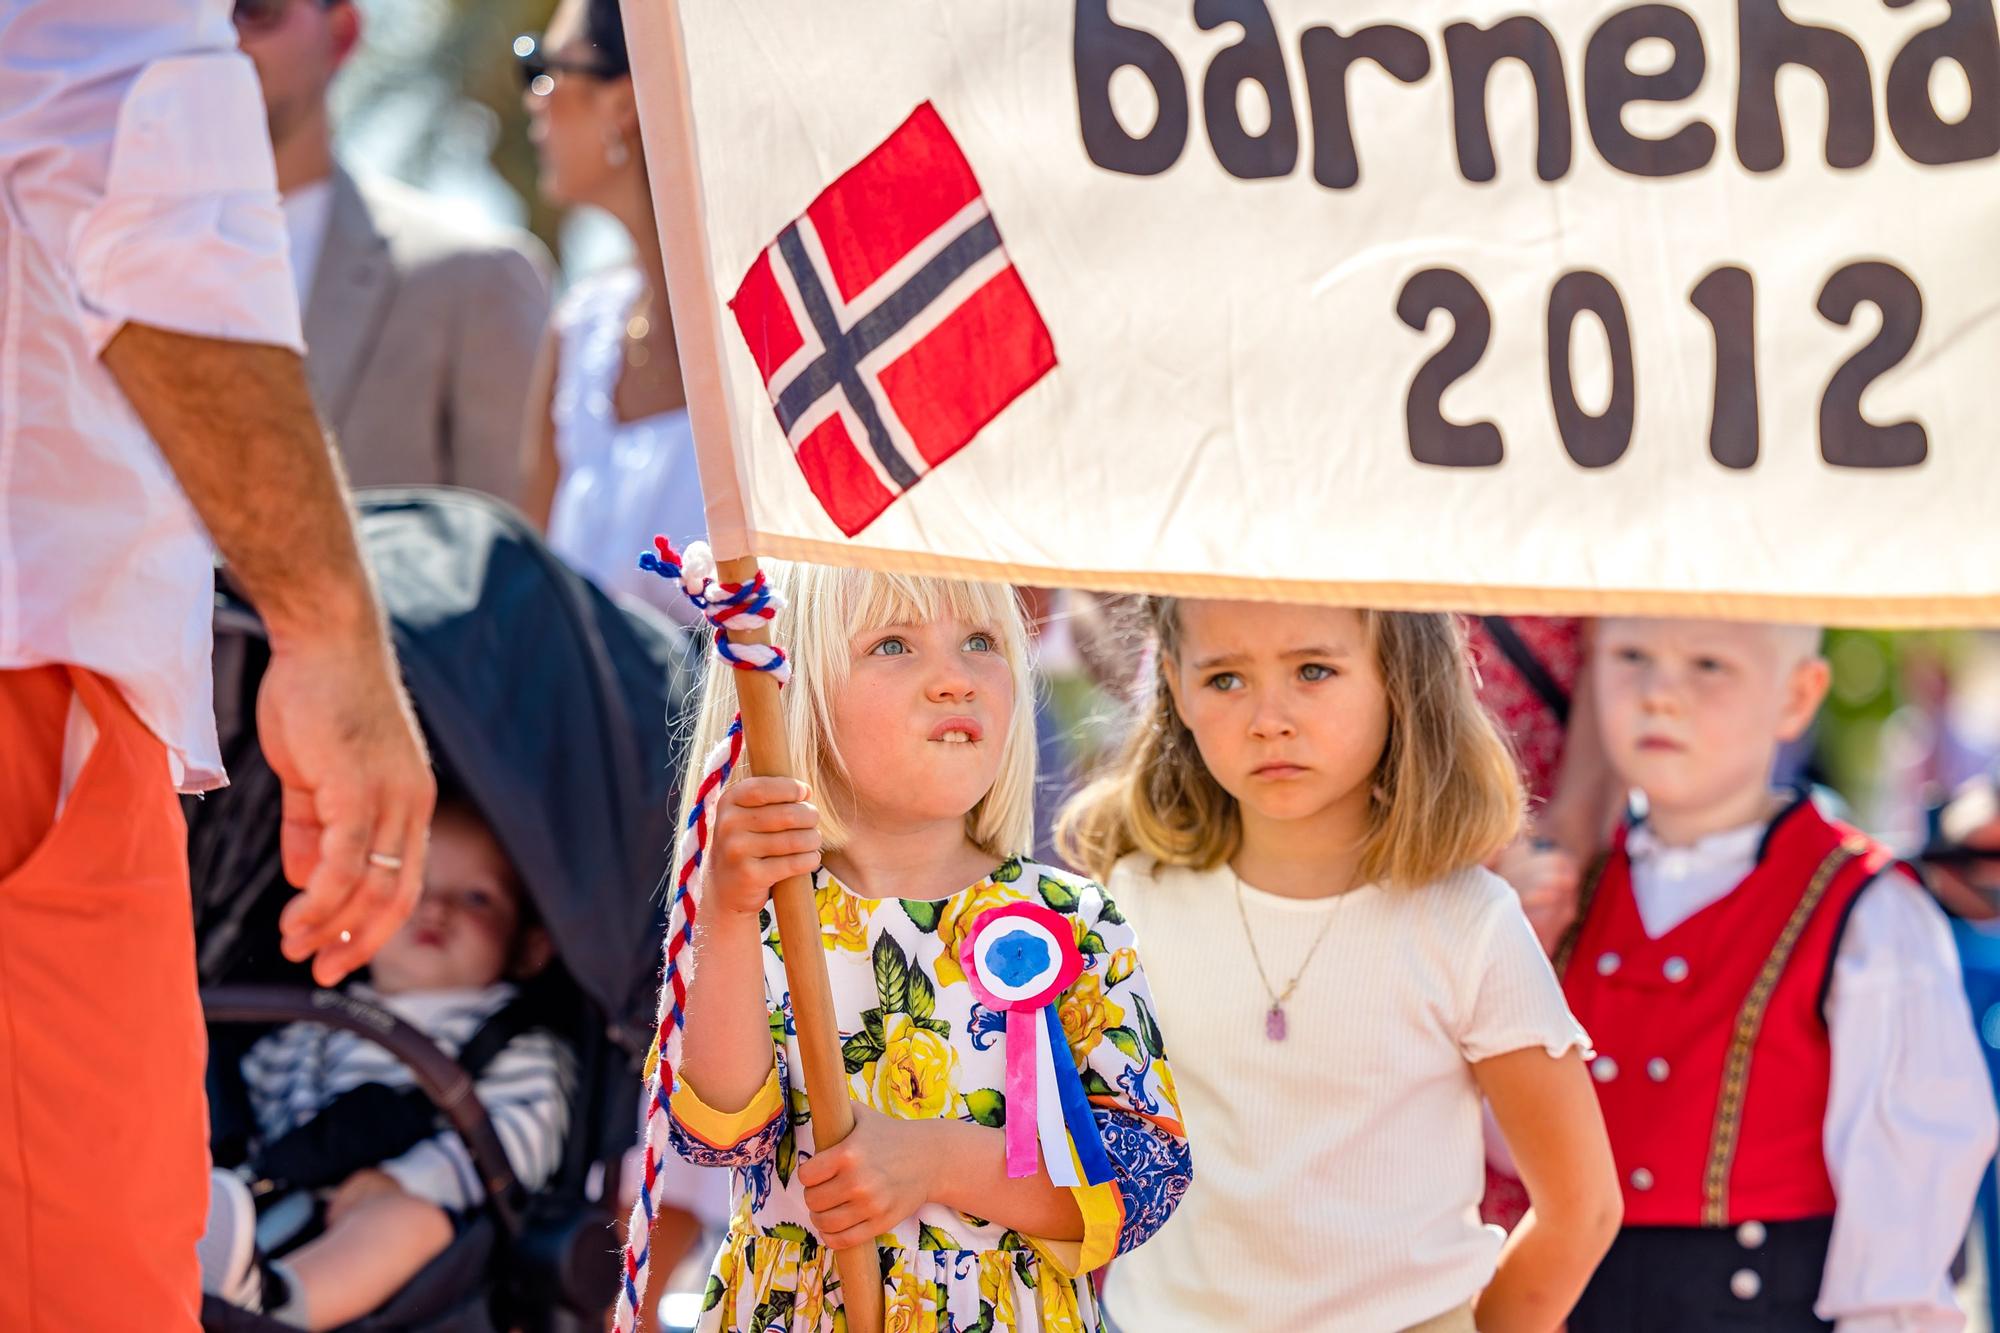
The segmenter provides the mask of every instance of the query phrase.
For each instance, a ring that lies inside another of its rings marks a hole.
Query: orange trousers
[[[199,1328],[199,1273],[195,1253],[207,1207],[207,1115],[203,1082],[206,1040],[197,994],[184,827],[163,743],[142,724],[109,681],[77,668],[45,667],[0,672],[0,1329],[8,1333],[191,1332]],[[99,736],[57,816],[65,726],[73,695],[90,712]]]

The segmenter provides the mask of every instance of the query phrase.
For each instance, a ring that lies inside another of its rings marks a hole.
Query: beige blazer
[[[336,166],[325,236],[304,312],[308,378],[319,413],[333,433],[353,485],[447,484],[471,487],[518,503],[523,412],[533,364],[549,311],[548,253],[534,237],[518,230],[467,227],[414,189],[389,181],[359,184]]]

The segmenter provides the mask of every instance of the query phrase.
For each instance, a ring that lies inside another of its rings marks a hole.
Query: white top
[[[109,676],[170,751],[175,781],[190,791],[219,785],[223,774],[212,715],[210,547],[170,471],[96,357],[127,320],[193,334],[301,348],[299,309],[290,275],[261,93],[251,64],[237,51],[226,0],[0,0],[0,554],[0,670],[66,662]]]
[[[1194,1180],[1179,1209],[1152,1240],[1113,1264],[1106,1307],[1120,1327],[1154,1333],[1257,1329],[1393,1333],[1470,1302],[1493,1275],[1503,1235],[1478,1221],[1484,1183],[1480,1097],[1469,1063],[1537,1045],[1556,1055],[1587,1045],[1510,887],[1478,868],[1413,891],[1366,886],[1332,898],[1299,902],[1246,888],[1244,912],[1271,983],[1281,990],[1298,971],[1323,924],[1328,932],[1285,1007],[1289,1034],[1281,1043],[1266,1037],[1267,995],[1259,981],[1228,866],[1201,873],[1129,857],[1115,868],[1106,887],[1137,930],[1156,997],[1194,1158]]]
[[[381,1047],[352,1031],[299,1021],[257,1040],[240,1066],[261,1136],[271,1141],[309,1122],[341,1094],[368,1083],[399,1089],[414,1085],[409,1069]],[[575,1080],[575,1058],[566,1043],[538,1028],[515,1036],[482,1071],[474,1084],[518,1179],[531,1192],[551,1177],[560,1164]],[[384,994],[363,983],[351,988],[356,997],[381,1006],[429,1036],[446,1054],[455,1057],[481,1026],[518,993],[513,985],[502,983],[487,987]],[[379,1166],[410,1193],[460,1212],[484,1200],[484,1186],[463,1142],[453,1130],[446,1129]]]
[[[1832,1074],[1823,1143],[1838,1201],[1831,1244],[1816,1312],[1843,1333],[1955,1333],[1965,1326],[1947,1272],[1963,1238],[1979,1182],[1993,1154],[2000,1128],[1948,921],[1934,900],[1904,873],[1891,869],[1863,890],[1838,948],[1825,1008],[1832,1048]],[[1761,823],[1712,835],[1688,847],[1667,847],[1642,823],[1627,835],[1633,889],[1643,928],[1656,939],[1733,890],[1752,870],[1767,826]]]
[[[608,271],[579,282],[563,300],[554,320],[561,339],[552,411],[560,476],[550,512],[549,546],[605,592],[638,598],[687,623],[693,615],[679,589],[637,567],[640,554],[652,549],[654,535],[667,535],[679,548],[706,535],[706,524],[691,425],[686,410],[677,409],[635,422],[618,422],[613,398],[624,363],[623,332],[644,280],[635,267]]]
[[[297,187],[281,199],[288,234],[290,263],[296,296],[302,311],[306,306],[328,229],[333,198],[333,184],[329,177]]]

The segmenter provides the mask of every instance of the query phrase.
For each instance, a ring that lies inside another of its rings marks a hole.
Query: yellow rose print
[[[943,1116],[951,1102],[957,1056],[948,1040],[919,1025],[907,1014],[891,1014],[885,1019],[882,1055],[864,1070],[870,1103],[885,1113],[909,1120],[932,1119]]]
[[[1123,1025],[1125,1018],[1124,1009],[1105,996],[1098,976],[1087,972],[1077,980],[1059,1002],[1058,1015],[1073,1056],[1080,1067],[1102,1041],[1102,1034],[1106,1029]]]
[[[737,1285],[742,1265],[742,1248],[741,1233],[735,1233],[730,1243],[724,1247],[717,1265],[716,1274],[724,1291],[734,1291]]]
[[[960,962],[960,949],[973,924],[987,910],[1019,901],[1019,895],[1006,885],[988,883],[954,900],[943,910],[936,932],[943,950],[934,967],[939,985],[961,984],[966,980]]]
[[[782,1258],[781,1247],[761,1243],[755,1256],[751,1285],[753,1294],[753,1304],[760,1305],[768,1301],[777,1285],[779,1264]]]
[[[993,1329],[997,1330],[1014,1330],[1019,1326],[1015,1305],[1015,1290],[1014,1265],[1010,1254],[1003,1251],[990,1251],[979,1256],[980,1299],[993,1307]]]
[[[1160,1088],[1167,1102],[1173,1109],[1178,1119],[1181,1110],[1174,1078],[1171,1067],[1163,1062],[1157,1062],[1152,1066],[1158,1077]]]
[[[1011,861],[947,898],[871,901],[821,877],[814,885],[825,960],[837,1003],[845,1090],[856,1100],[907,1123],[965,1120],[991,1128],[1005,1122],[1005,1016],[972,1009],[985,989],[959,958],[978,925],[996,911],[1028,909],[1066,960],[1073,931],[1085,971],[1063,970],[1070,983],[1042,992],[1062,1030],[1056,1060],[1086,1066],[1095,1116],[1125,1116],[1126,1142],[1141,1134],[1163,1146],[1145,1155],[1144,1178],[1120,1184],[1128,1216],[1120,1232],[1165,1215],[1186,1176],[1185,1151],[1174,1138],[1176,1091],[1144,989],[1142,953],[1114,910],[1079,879],[1031,862]],[[781,1057],[781,1092],[796,1118],[765,1125],[718,1155],[734,1170],[731,1229],[702,1291],[701,1328],[710,1333],[850,1333],[843,1281],[831,1253],[809,1230],[800,1171],[812,1134],[797,1073],[796,1039],[783,1025],[792,1009],[772,926],[766,926],[763,978]],[[1087,1277],[1067,1277],[1048,1248],[1001,1223],[931,1201],[873,1245],[880,1262],[880,1333],[1028,1333],[1098,1333],[1101,1325]],[[995,975],[1031,961],[1024,951],[994,961]]]
[[[821,1252],[814,1255],[812,1260],[801,1262],[795,1309],[808,1310],[821,1308],[826,1298],[825,1287],[830,1260],[830,1252]]]
[[[801,1262],[801,1252],[796,1244],[783,1244],[776,1247],[768,1267],[768,1280],[759,1284],[761,1297],[768,1296],[770,1291],[789,1290],[796,1293],[800,1286],[799,1273]]]
[[[863,953],[869,949],[867,933],[869,920],[878,904],[876,900],[864,900],[846,891],[829,876],[823,878],[815,890],[816,907],[821,925],[823,943],[827,949]]]
[[[1045,1333],[1085,1333],[1074,1285],[1066,1282],[1054,1282],[1043,1285],[1042,1327]]]
[[[938,1321],[933,1289],[918,1281],[908,1268],[905,1255],[899,1254],[891,1270],[889,1303],[884,1316],[884,1333],[937,1333]]]

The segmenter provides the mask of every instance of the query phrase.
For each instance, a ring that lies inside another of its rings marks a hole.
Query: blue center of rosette
[[[1017,928],[1003,936],[986,950],[987,965],[996,980],[1010,989],[1020,989],[1049,970],[1050,959],[1047,941],[1039,933]]]

